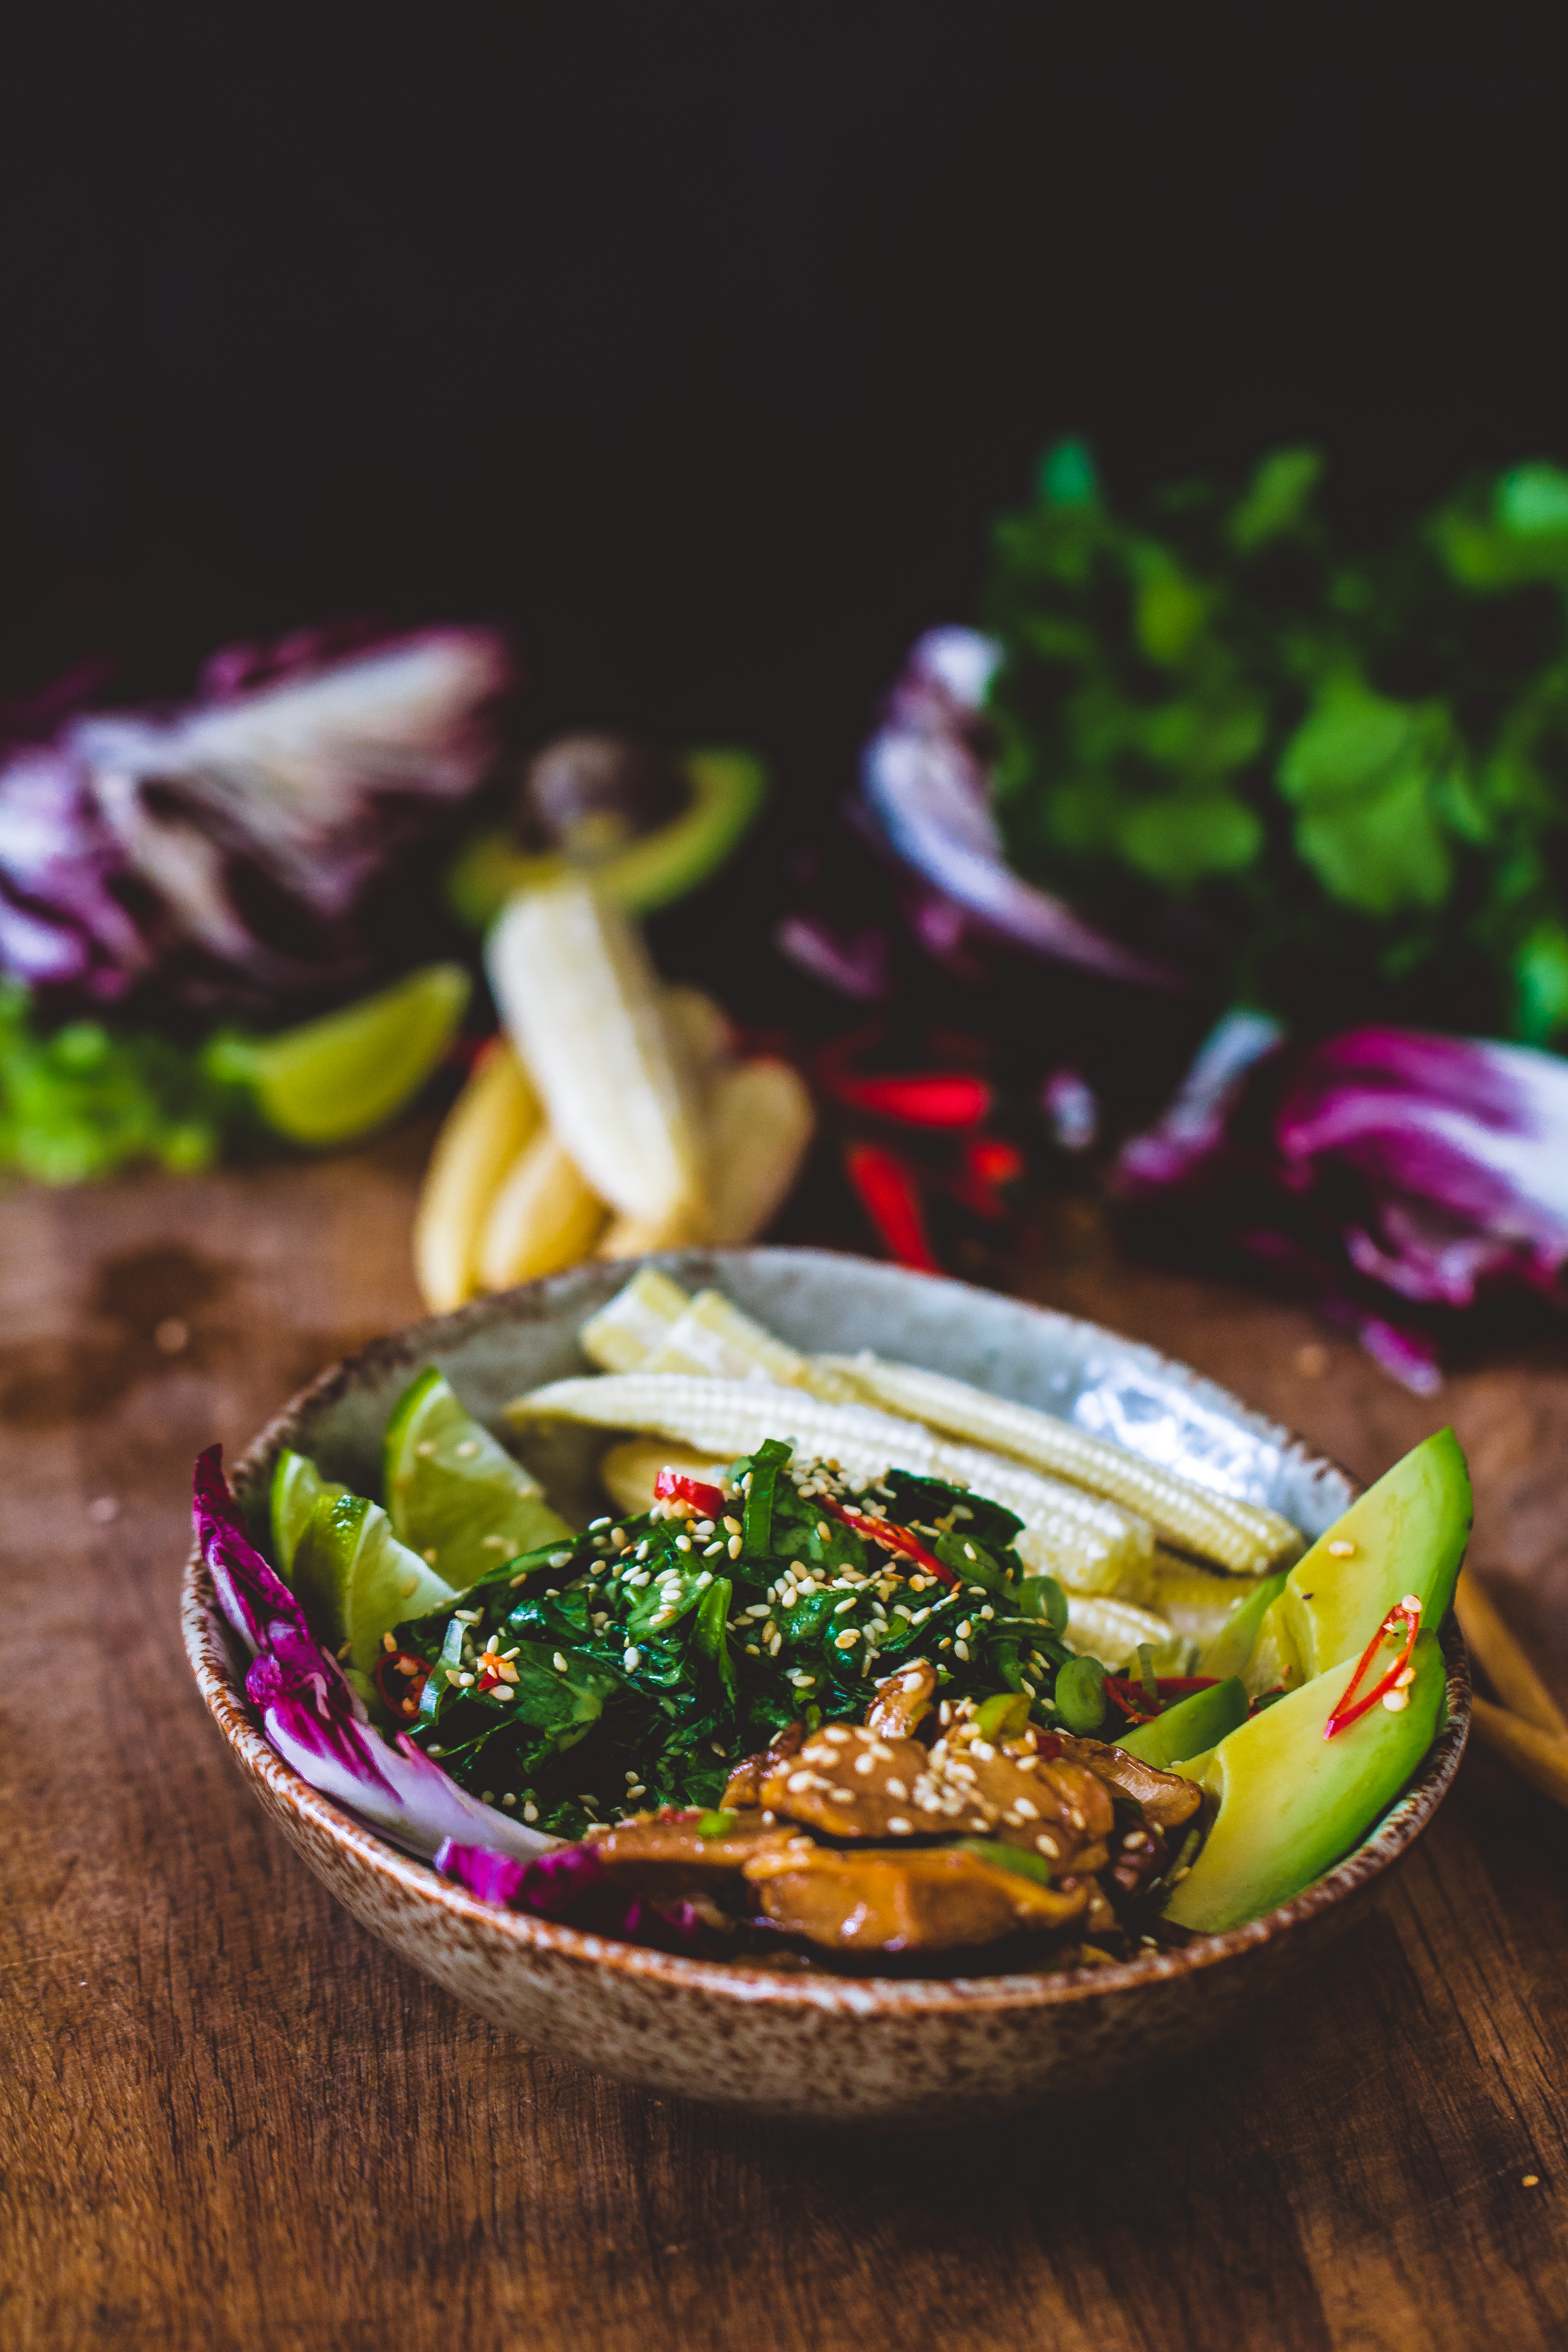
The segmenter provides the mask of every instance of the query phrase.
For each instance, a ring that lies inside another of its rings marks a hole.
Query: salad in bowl
[[[653,1267],[573,1279],[593,1311],[557,1310],[593,1370],[535,1381],[494,1412],[505,1356],[491,1343],[470,1400],[444,1326],[428,1326],[430,1361],[412,1366],[380,1428],[378,1477],[342,1478],[300,1414],[232,1496],[214,1452],[197,1465],[198,1573],[246,1651],[244,1700],[278,1760],[405,1857],[401,1870],[468,1919],[496,1916],[536,1954],[564,1938],[603,1963],[820,2001],[850,1993],[1061,1993],[1202,1964],[1316,1906],[1426,1790],[1425,1820],[1457,1761],[1447,1615],[1469,1526],[1469,1480],[1450,1432],[1427,1440],[1357,1501],[1324,1465],[1294,1474],[1303,1528],[1237,1469],[1260,1426],[1237,1427],[1228,1465],[1214,1450],[1226,1424],[1188,1391],[1193,1428],[1209,1419],[1209,1455],[1176,1467],[1106,1433],[1108,1386],[1086,1384],[1068,1414],[889,1352],[801,1349],[712,1284],[690,1293]],[[826,1259],[849,1272],[1080,1333],[1088,1328],[911,1276]]]

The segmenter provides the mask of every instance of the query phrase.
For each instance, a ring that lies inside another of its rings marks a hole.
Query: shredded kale
[[[1050,1702],[1058,1668],[1072,1655],[1050,1624],[1048,1580],[1026,1580],[1012,1542],[1022,1523],[1000,1507],[943,1484],[894,1471],[868,1495],[852,1494],[773,1442],[734,1465],[728,1514],[718,1523],[655,1512],[506,1562],[466,1593],[461,1608],[403,1625],[397,1645],[429,1667],[411,1735],[467,1789],[564,1838],[629,1811],[668,1805],[715,1810],[732,1766],[791,1721],[860,1720],[876,1680],[916,1654],[936,1664],[942,1694],[956,1699],[1020,1692],[1042,1726],[1061,1722]],[[827,1504],[842,1496],[858,1511],[875,1506],[895,1525],[910,1528],[960,1582],[949,1589],[837,1520]],[[486,1650],[505,1663],[506,1679],[481,1664]]]

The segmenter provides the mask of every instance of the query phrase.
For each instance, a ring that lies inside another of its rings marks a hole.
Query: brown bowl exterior
[[[1417,1777],[1368,1838],[1333,1871],[1284,1907],[1244,1927],[1121,1965],[1057,1973],[935,1980],[796,1976],[668,1956],[488,1906],[386,1842],[306,1784],[267,1742],[247,1701],[205,1564],[194,1550],[185,1573],[181,1620],[187,1653],[210,1713],[263,1805],[315,1873],[355,1917],[418,1969],[491,2021],[585,2067],[650,2089],[795,2120],[864,2128],[958,2124],[1068,2100],[1126,2080],[1239,2025],[1352,1923],[1435,1812],[1455,1775],[1468,1729],[1469,1686],[1463,1645],[1452,1620],[1445,1632],[1449,1721]],[[324,1373],[257,1441],[235,1472],[238,1491],[258,1494],[281,1445],[330,1433],[434,1359],[459,1374],[469,1349],[546,1326],[568,1341],[584,1315],[627,1276],[620,1267],[578,1270],[400,1333]],[[1113,1350],[1211,1401],[1220,1392],[1127,1341],[962,1286],[815,1251],[675,1254],[658,1261],[689,1287],[714,1278],[730,1290],[755,1290],[741,1274],[793,1276],[805,1260],[821,1277],[885,1294],[890,1282],[961,1296],[921,1306],[980,1318],[1001,1309]],[[1300,1476],[1340,1493],[1348,1482],[1276,1430]],[[1233,1411],[1254,1430],[1268,1429],[1237,1404]]]

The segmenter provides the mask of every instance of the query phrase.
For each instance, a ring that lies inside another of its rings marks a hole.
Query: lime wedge
[[[487,1573],[519,1555],[558,1540],[573,1540],[573,1530],[546,1503],[538,1483],[465,1408],[443,1375],[431,1367],[409,1387],[395,1410],[384,1439],[384,1483],[393,1529],[459,1594]]]
[[[270,1489],[269,1507],[274,1565],[285,1580],[291,1580],[293,1562],[299,1541],[321,1496],[327,1492],[338,1496],[348,1491],[322,1479],[312,1460],[285,1448],[277,1460]]]
[[[358,1003],[258,1042],[231,1036],[221,1041],[220,1075],[249,1083],[263,1117],[275,1130],[296,1142],[321,1146],[342,1143],[382,1125],[419,1092],[445,1054],[467,1006],[472,982],[460,965],[445,963],[425,968]]]
[[[397,1541],[385,1511],[371,1501],[324,1484],[293,1550],[290,1581],[318,1626],[334,1644],[347,1644],[351,1664],[368,1675],[382,1652],[382,1635],[402,1622],[452,1604],[458,1596],[422,1559]]]

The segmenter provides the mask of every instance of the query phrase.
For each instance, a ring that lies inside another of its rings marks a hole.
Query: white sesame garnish
[[[530,1801],[523,1803],[522,1810],[522,1815],[525,1822],[531,1823],[536,1822],[538,1818],[538,1809],[536,1804]]]
[[[623,1669],[628,1673],[635,1671],[640,1663],[640,1651],[636,1645],[628,1645],[623,1653]]]
[[[1384,1696],[1382,1705],[1389,1712],[1401,1712],[1409,1706],[1409,1692],[1396,1687],[1390,1690]]]
[[[1347,1558],[1352,1556],[1356,1548],[1353,1542],[1346,1539],[1338,1539],[1329,1543],[1326,1548],[1329,1555],[1339,1558]]]
[[[887,1823],[888,1832],[897,1835],[909,1834],[912,1832],[912,1823],[903,1817],[891,1817]]]

